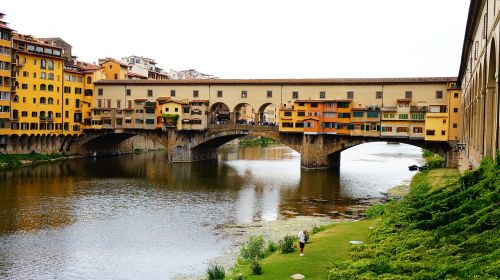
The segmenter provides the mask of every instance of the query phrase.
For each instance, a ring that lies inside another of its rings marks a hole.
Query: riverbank
[[[446,279],[451,278],[466,279],[472,277],[479,279],[495,279],[500,277],[500,268],[498,264],[500,253],[500,210],[498,206],[500,189],[500,164],[487,159],[483,161],[479,169],[465,174],[460,177],[457,171],[444,168],[421,172],[413,178],[409,195],[400,201],[386,205],[380,213],[381,221],[369,238],[366,244],[351,252],[348,260],[344,262],[334,262],[327,279],[370,279],[379,278]]]
[[[76,156],[67,156],[63,154],[47,154],[32,153],[28,154],[0,154],[0,171],[6,170],[18,167],[22,167],[27,166],[39,164],[47,162],[51,162],[55,161],[68,159],[72,158],[76,158]]]

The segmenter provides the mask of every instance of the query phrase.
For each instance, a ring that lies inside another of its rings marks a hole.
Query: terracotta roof
[[[422,83],[426,84],[433,83],[440,83],[455,82],[457,78],[455,77],[417,77],[415,78],[342,78],[320,79],[207,79],[185,80],[101,80],[95,83],[97,84],[104,85],[111,85],[116,84],[121,85],[125,84],[130,85],[209,85],[252,85],[256,84],[275,85],[306,85],[310,84],[315,85],[347,85],[368,84],[372,85],[387,84],[417,84]]]
[[[128,67],[129,65],[121,61],[111,58],[104,58],[102,64],[103,64],[110,61],[113,62],[114,62],[124,67]]]
[[[0,28],[3,29],[11,31],[13,31],[13,29],[12,29],[5,24],[1,24],[0,22]]]
[[[204,103],[209,102],[209,100],[191,100],[190,103],[197,102],[203,102]]]
[[[62,48],[55,45],[49,44],[44,42],[33,36],[33,40],[31,40],[23,38],[23,36],[31,36],[29,35],[23,35],[16,33],[14,33],[13,39],[15,40],[13,41],[18,41],[27,43],[39,45],[49,47],[63,51],[62,50]]]
[[[147,77],[137,73],[131,72],[129,70],[128,75],[130,77],[137,77],[147,79]]]

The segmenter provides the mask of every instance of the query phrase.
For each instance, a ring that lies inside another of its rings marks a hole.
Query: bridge
[[[88,130],[85,135],[75,139],[69,149],[74,152],[87,154],[92,153],[111,153],[119,147],[120,143],[129,138],[138,135],[154,141],[166,147],[168,157],[171,162],[188,162],[217,159],[217,152],[219,147],[230,141],[247,135],[265,137],[275,140],[291,148],[301,155],[301,167],[308,169],[318,169],[340,166],[340,153],[347,149],[364,143],[386,141],[408,144],[430,150],[444,157],[447,161],[447,165],[452,166],[456,164],[455,154],[449,144],[445,142],[433,142],[401,138],[367,137],[359,137],[347,135],[332,135],[328,134],[316,135],[310,135],[299,133],[281,133],[276,126],[250,125],[218,125],[214,124],[202,131],[178,131],[174,129],[160,130],[126,129],[98,130]]]

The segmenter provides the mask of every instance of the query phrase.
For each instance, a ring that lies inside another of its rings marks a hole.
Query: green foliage
[[[445,163],[445,159],[442,157],[429,151],[424,149],[423,152],[423,156],[427,163],[429,169],[434,169],[443,167]]]
[[[240,257],[243,261],[247,261],[254,260],[258,258],[263,258],[265,254],[264,249],[264,240],[262,236],[252,236],[247,244],[243,245],[241,249],[240,250]]]
[[[270,144],[278,143],[278,142],[272,139],[264,137],[257,137],[259,138],[251,139],[244,139],[239,142],[239,145],[242,146],[266,146]]]
[[[317,226],[317,225],[314,226],[311,231],[313,235],[314,234],[320,232],[333,227],[336,225],[332,223],[333,224],[326,224]]]
[[[140,154],[146,152],[142,149],[134,149],[134,153],[136,154]]]
[[[239,274],[233,278],[235,279],[233,280],[245,280],[246,278],[244,274],[241,273]]]
[[[254,260],[251,265],[251,270],[254,275],[261,275],[263,271],[262,272],[262,267],[258,262],[257,260]]]
[[[164,119],[172,121],[174,123],[176,123],[179,118],[179,115],[177,114],[168,114],[164,113],[163,115],[162,113],[162,116]]]
[[[281,253],[284,254],[290,253],[294,252],[295,248],[294,244],[297,239],[297,237],[290,235],[285,235],[284,238],[279,241],[279,245]]]
[[[279,247],[278,246],[275,242],[271,241],[269,241],[268,244],[266,251],[266,254],[264,255],[268,255],[278,250]]]
[[[29,154],[0,154],[0,168],[10,168],[17,167],[22,165],[22,161],[29,161],[36,162],[47,161],[62,158],[66,156],[63,154],[40,154],[33,151]]]
[[[219,265],[210,265],[207,270],[207,276],[209,280],[220,280],[225,278],[225,268]]]
[[[384,205],[374,205],[370,207],[369,207],[366,212],[366,217],[369,219],[374,219],[380,217],[384,214]]]
[[[494,279],[500,277],[500,206],[500,167],[498,162],[494,162],[490,159],[485,159],[477,170],[465,173],[458,181],[445,181],[449,184],[438,188],[432,188],[428,178],[434,170],[417,174],[412,181],[410,194],[403,200],[385,205],[381,224],[374,230],[367,243],[360,246],[352,246],[349,261],[334,264],[329,273],[329,279],[472,279]]]

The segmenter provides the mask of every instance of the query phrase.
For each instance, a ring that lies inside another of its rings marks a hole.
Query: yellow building
[[[17,74],[16,93],[12,99],[12,109],[11,134],[65,134],[70,133],[69,118],[62,113],[67,106],[63,97],[63,78],[64,61],[62,57],[62,49],[58,47],[45,43],[32,36],[28,35],[15,34],[13,39],[14,43],[15,57],[17,63],[16,76]]]
[[[128,79],[128,66],[126,63],[110,58],[107,58],[103,59],[99,59],[99,65],[101,66],[104,73],[107,79],[112,80],[124,80]]]
[[[189,102],[186,100],[179,101],[166,99],[161,99],[161,97],[158,101],[158,109],[161,114],[161,122],[163,125],[163,127],[170,128],[174,127],[178,130],[182,130],[183,128],[184,107],[189,108]]]
[[[13,86],[15,83],[15,76],[12,75],[12,70],[14,66],[12,63],[12,30],[8,27],[7,23],[3,21],[4,14],[0,13],[0,134],[7,134],[10,129],[11,105],[11,101]],[[6,140],[5,137],[0,137],[0,145],[6,144]]]
[[[461,89],[454,83],[449,83],[448,92],[448,106],[449,110],[448,114],[449,118],[448,127],[449,132],[448,137],[448,141],[459,141],[460,134],[461,128],[462,130],[461,123],[462,114],[461,109]]]

